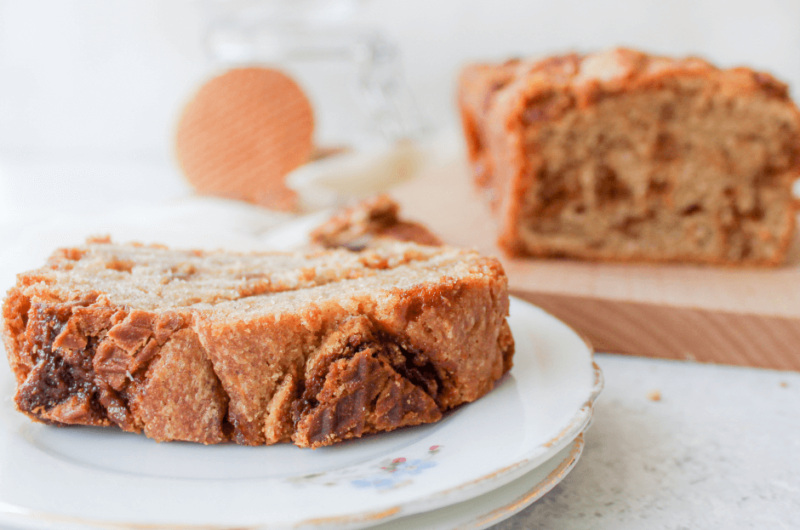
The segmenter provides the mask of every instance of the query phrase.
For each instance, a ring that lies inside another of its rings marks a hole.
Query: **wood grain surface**
[[[675,359],[800,371],[800,241],[795,241],[788,264],[774,269],[739,268],[681,265],[598,263],[559,259],[507,259],[495,245],[495,224],[486,205],[474,189],[465,163],[450,163],[430,168],[415,179],[396,188],[392,194],[401,205],[404,216],[425,223],[449,244],[472,247],[501,259],[508,275],[512,293],[536,304],[569,324],[602,351]]]

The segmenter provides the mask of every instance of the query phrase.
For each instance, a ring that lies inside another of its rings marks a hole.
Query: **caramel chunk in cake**
[[[507,281],[499,262],[468,251],[387,241],[377,248],[357,252],[338,250],[250,254],[173,250],[165,248],[97,242],[56,252],[44,268],[19,275],[3,306],[3,339],[17,383],[16,407],[35,420],[53,424],[114,426],[162,441],[182,440],[211,444],[229,441],[250,445],[292,442],[303,447],[319,447],[366,434],[437,421],[445,411],[484,396],[512,365],[513,341],[506,319],[508,311]]]
[[[767,74],[741,68],[722,70],[696,58],[678,60],[621,49],[581,57],[574,54],[534,62],[511,61],[501,65],[472,65],[460,77],[459,100],[463,124],[476,182],[487,194],[500,223],[499,243],[508,254],[520,256],[553,256],[603,260],[677,261],[720,264],[777,265],[784,260],[795,226],[796,203],[790,190],[800,171],[800,113],[789,97],[786,86]]]

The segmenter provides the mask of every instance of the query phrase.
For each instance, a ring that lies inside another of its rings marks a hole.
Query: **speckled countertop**
[[[605,373],[606,387],[596,406],[593,427],[587,432],[585,453],[576,467],[566,479],[540,500],[513,517],[493,527],[493,530],[557,529],[694,529],[800,528],[800,374],[793,373],[598,354],[597,361]],[[656,392],[661,394],[658,401],[651,400]]]

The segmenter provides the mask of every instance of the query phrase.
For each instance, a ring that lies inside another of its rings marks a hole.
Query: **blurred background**
[[[611,2],[516,0],[403,0],[267,0],[262,2],[179,0],[0,0],[0,210],[5,218],[35,209],[38,197],[58,198],[66,209],[109,208],[134,200],[146,200],[155,190],[142,184],[142,175],[159,184],[162,195],[187,192],[172,157],[174,130],[181,108],[200,84],[227,64],[239,62],[280,62],[293,52],[275,50],[292,38],[299,42],[312,33],[298,28],[297,17],[316,16],[314,22],[335,27],[339,33],[318,45],[335,55],[343,35],[358,35],[389,46],[390,61],[405,81],[400,112],[426,133],[450,130],[457,122],[453,91],[459,67],[470,61],[591,50],[623,45],[663,54],[698,54],[722,66],[745,65],[768,71],[790,84],[796,97],[800,83],[800,4],[794,0],[737,1],[733,0],[615,0]],[[339,71],[340,81],[296,75],[314,101],[319,126],[317,133],[319,143],[335,143],[344,129],[336,101],[354,97],[352,87],[364,73]],[[104,204],[91,203],[84,190],[94,187],[106,190]],[[361,58],[324,57],[317,64],[331,64],[340,59],[352,66]],[[316,66],[306,70],[319,73],[325,68]],[[269,39],[280,33],[277,45]],[[340,99],[337,90],[350,91]]]

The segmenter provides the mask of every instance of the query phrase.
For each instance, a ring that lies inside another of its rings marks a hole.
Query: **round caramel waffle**
[[[313,114],[310,102],[299,86],[285,74],[273,69],[252,67],[231,70],[207,82],[187,105],[179,121],[176,138],[176,153],[178,162],[187,179],[199,193],[240,199],[281,210],[292,209],[296,200],[295,193],[284,185],[284,179],[287,174],[308,160],[313,149]]]

